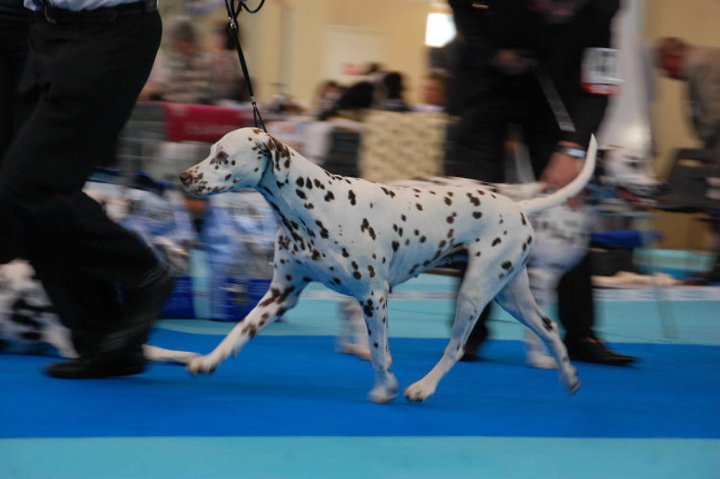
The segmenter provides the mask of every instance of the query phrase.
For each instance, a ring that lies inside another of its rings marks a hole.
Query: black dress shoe
[[[142,373],[145,368],[145,359],[141,350],[126,354],[124,356],[101,354],[95,356],[59,363],[50,364],[46,369],[46,374],[54,378],[73,379],[93,379],[111,377],[134,375]]]
[[[459,361],[464,362],[475,362],[480,360],[480,356],[478,355],[476,351],[465,351],[463,355],[459,360]]]
[[[116,330],[109,334],[102,342],[100,348],[101,353],[112,353],[135,349],[146,341],[153,324],[172,292],[174,285],[174,277],[165,263],[160,263],[144,276],[139,283],[131,287],[126,288],[125,295],[125,311],[123,320]]]
[[[637,361],[636,357],[617,353],[611,350],[601,341],[593,337],[585,337],[574,340],[566,340],[565,342],[570,359],[576,361],[607,365],[620,366],[624,366],[629,365]]]

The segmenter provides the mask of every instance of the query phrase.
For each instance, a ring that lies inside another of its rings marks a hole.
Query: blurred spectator
[[[422,86],[421,101],[418,105],[415,105],[414,110],[424,112],[441,112],[445,110],[446,104],[446,84],[448,76],[443,70],[437,70],[432,72],[424,78]]]
[[[406,112],[411,110],[407,103],[404,96],[405,89],[404,76],[398,72],[390,72],[385,74],[382,80],[382,84],[384,88],[384,94],[381,102],[379,106],[383,110],[399,112]]]
[[[320,120],[326,120],[334,116],[338,116],[354,120],[361,120],[364,111],[373,106],[374,94],[376,89],[373,83],[366,81],[362,81],[352,85],[343,92],[333,107],[319,115]]]
[[[297,115],[302,115],[305,111],[305,105],[286,93],[278,93],[273,96],[270,102],[264,105],[264,110],[280,115],[290,116]]]
[[[344,89],[336,80],[326,80],[319,85],[316,92],[315,98],[313,102],[313,107],[314,111],[319,112],[329,111],[334,107],[344,91]]]
[[[364,80],[368,81],[375,85],[380,85],[384,77],[387,72],[382,64],[375,62],[371,62],[366,66],[364,74]]]
[[[686,81],[688,85],[686,101],[688,105],[687,109],[694,131],[704,148],[715,150],[720,156],[720,48],[693,46],[681,39],[673,37],[667,37],[659,40],[657,44],[658,55],[657,59],[658,65],[670,79]],[[720,282],[720,220],[715,214],[713,224],[713,231],[717,245],[714,265],[710,271],[693,275],[692,280],[707,282]]]
[[[215,80],[212,76],[211,56],[201,48],[196,31],[190,20],[183,17],[179,17],[170,22],[168,37],[170,44],[170,51],[165,58],[161,57],[164,67],[164,73],[161,80],[163,85],[160,96],[162,100],[173,102],[190,103],[209,103],[214,97],[210,88],[215,86]]]
[[[712,47],[693,46],[681,39],[672,37],[667,37],[659,40],[657,45],[658,51],[658,65],[671,79],[687,81],[688,85],[687,94],[688,112],[695,133],[702,143],[704,148],[720,150],[720,48]]]
[[[228,31],[227,24],[223,22],[215,27],[211,32],[208,53],[212,76],[212,85],[210,96],[213,103],[225,100],[238,102],[249,101],[249,95],[233,40]]]

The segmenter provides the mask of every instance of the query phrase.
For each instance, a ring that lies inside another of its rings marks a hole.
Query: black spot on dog
[[[479,206],[481,203],[480,199],[475,196],[471,193],[468,192],[467,195],[471,203],[475,206]]]
[[[392,248],[395,253],[399,248],[400,245],[398,241],[393,241],[392,244]]]
[[[363,306],[363,310],[365,315],[368,317],[372,317],[374,308],[373,305],[373,301],[372,299],[368,299]],[[371,331],[368,327],[368,332],[370,336]]]
[[[551,320],[547,317],[542,315],[541,320],[546,331],[551,332],[553,331],[553,324]]]
[[[481,213],[483,212],[473,212],[473,216],[476,220],[477,219],[481,218],[483,214]]]
[[[325,228],[323,224],[320,220],[316,220],[316,224],[320,229],[320,236],[323,238],[328,238],[329,236],[329,231]]]
[[[502,241],[499,237],[497,238],[495,238],[492,243],[491,246],[494,246],[492,247],[499,245]]]
[[[375,240],[376,238],[376,234],[373,227],[369,225],[369,221],[365,217],[361,225],[361,232],[365,232],[367,230],[372,239]]]
[[[350,202],[351,205],[356,205],[356,196],[353,190],[349,190],[348,194],[348,198]]]

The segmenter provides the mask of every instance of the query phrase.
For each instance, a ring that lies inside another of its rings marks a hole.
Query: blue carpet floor
[[[484,351],[489,360],[458,364],[427,403],[413,404],[400,397],[393,406],[368,404],[365,397],[373,379],[369,363],[334,353],[332,337],[257,337],[236,360],[227,361],[213,376],[192,378],[181,366],[153,365],[145,375],[118,380],[60,381],[46,378],[40,370],[50,359],[4,356],[0,382],[12,386],[12,394],[4,395],[0,412],[0,437],[194,436],[355,436],[481,436],[635,438],[720,438],[720,376],[708,373],[720,366],[720,346],[625,344],[623,350],[643,359],[633,368],[613,368],[579,364],[583,388],[574,396],[567,395],[561,386],[556,372],[526,368],[522,343],[515,341],[492,341]],[[444,339],[394,339],[391,344],[397,377],[406,387],[430,369],[444,348]],[[218,338],[158,330],[152,342],[169,347],[202,351],[212,349]]]
[[[138,377],[89,381],[63,381],[46,378],[41,369],[54,358],[10,355],[0,356],[0,479],[256,479],[417,479],[465,476],[498,479],[678,479],[720,479],[720,289],[669,289],[661,296],[650,290],[599,292],[597,330],[615,349],[641,358],[633,368],[618,368],[576,363],[584,385],[574,397],[564,393],[555,371],[535,370],[525,366],[521,327],[497,309],[490,324],[493,338],[482,351],[483,361],[457,364],[427,403],[416,404],[399,397],[393,404],[380,406],[366,402],[373,375],[367,362],[334,352],[338,298],[314,285],[288,317],[253,340],[237,357],[223,364],[214,375],[192,378],[181,366],[153,365]],[[425,275],[399,288],[390,303],[390,332],[395,371],[403,388],[422,376],[438,360],[446,341],[454,279]],[[150,341],[159,346],[208,352],[233,325],[203,321],[167,320],[159,323]]]

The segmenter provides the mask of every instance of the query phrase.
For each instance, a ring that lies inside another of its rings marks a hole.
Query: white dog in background
[[[49,299],[40,283],[35,277],[34,270],[26,261],[17,260],[0,266],[0,352],[19,354],[57,354],[62,357],[70,359],[79,357],[72,344],[69,330],[61,324]],[[191,352],[171,350],[144,344],[143,349],[148,361],[185,364],[197,354]],[[52,347],[54,351],[47,347]]]

